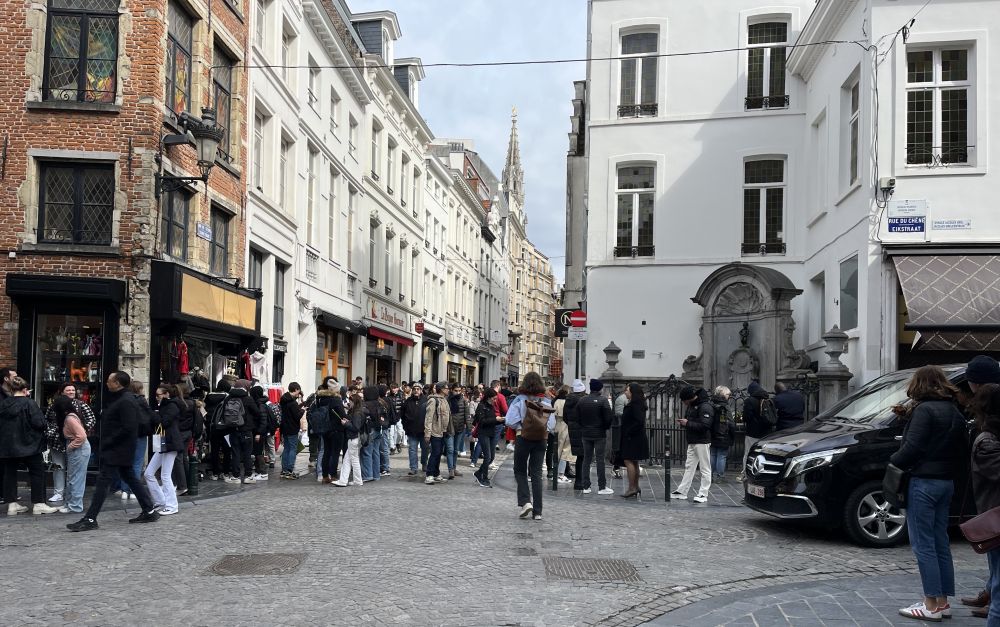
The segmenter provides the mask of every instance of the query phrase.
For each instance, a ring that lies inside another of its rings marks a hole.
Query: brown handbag
[[[975,552],[983,554],[1000,547],[1000,505],[983,513],[960,525],[961,532],[970,543]]]

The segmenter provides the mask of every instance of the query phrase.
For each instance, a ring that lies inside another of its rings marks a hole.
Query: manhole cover
[[[213,564],[209,569],[211,574],[222,576],[272,576],[292,573],[299,569],[307,555],[291,553],[287,554],[277,553],[271,554],[263,554],[225,555]]]
[[[574,580],[597,581],[636,582],[642,581],[634,566],[626,560],[612,559],[593,559],[577,558],[545,557],[543,560],[547,576]]]

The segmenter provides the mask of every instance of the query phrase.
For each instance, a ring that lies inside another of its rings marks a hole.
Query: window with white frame
[[[391,137],[388,137],[386,159],[386,189],[390,196],[393,194],[392,185],[394,181],[394,166],[397,144],[395,140]]]
[[[310,144],[308,149],[307,178],[307,218],[306,222],[307,230],[307,244],[314,247],[316,243],[316,231],[317,223],[315,219],[316,205],[318,198],[317,182],[319,162],[319,151],[314,149]]]
[[[310,57],[308,63],[308,76],[307,99],[309,106],[315,110],[319,108],[320,88],[320,69]]]
[[[286,84],[291,84],[294,69],[292,66],[294,62],[294,35],[286,24],[282,31],[281,54],[281,75]]]
[[[747,255],[776,253],[781,255],[785,253],[784,230],[785,198],[786,194],[785,159],[752,159],[745,162],[742,254]]]
[[[279,194],[278,198],[283,208],[287,211],[291,208],[287,195],[290,172],[290,163],[292,147],[292,142],[283,136],[280,144],[279,169]]]
[[[256,0],[255,5],[255,11],[254,38],[253,42],[256,47],[263,52],[265,52],[265,31],[267,15],[267,4],[266,0]]]
[[[259,110],[255,112],[254,121],[254,140],[251,166],[253,183],[255,187],[258,191],[263,191],[263,165],[264,153],[265,131],[267,121],[266,116]]]
[[[655,167],[651,165],[630,165],[619,167],[617,171],[617,190],[616,241],[614,252],[615,257],[652,257],[655,253],[653,239],[655,187]]]
[[[386,243],[384,253],[384,285],[387,290],[387,294],[391,292],[391,255],[390,250],[391,232],[387,228],[386,233]]]
[[[747,53],[748,57],[747,76],[747,88],[745,104],[746,110],[775,109],[789,107],[789,97],[786,92],[786,65],[789,24],[783,20],[748,24]]]
[[[848,146],[847,157],[849,161],[847,170],[848,174],[848,184],[853,185],[858,181],[860,173],[860,80],[855,79],[849,86],[847,90],[848,115],[847,122],[847,130]]]
[[[406,207],[408,203],[406,199],[408,191],[407,178],[409,170],[409,158],[404,152],[401,155],[400,180],[400,185],[399,189],[400,195],[400,202],[401,206]]]
[[[658,109],[657,101],[658,43],[658,32],[643,32],[622,35],[621,42],[619,117],[656,116]]]
[[[336,229],[338,210],[338,196],[340,177],[339,173],[336,169],[331,167],[328,196],[327,236],[328,254],[328,259],[333,260],[335,256],[337,229]]]
[[[419,253],[411,256],[410,273],[410,292],[411,306],[416,306],[417,290],[416,291],[417,284],[417,268],[419,261]]]
[[[381,158],[380,157],[381,153],[380,149],[381,141],[381,127],[377,122],[373,122],[371,137],[371,178],[377,182],[380,178],[379,174]]]
[[[401,303],[405,291],[404,287],[404,283],[406,275],[405,269],[406,269],[407,256],[405,246],[401,237],[399,247],[399,256],[400,260],[399,265],[398,288],[398,292]]]
[[[377,233],[375,225],[370,225],[369,258],[369,273],[371,286],[373,287],[377,284],[376,273],[377,269],[376,260],[376,241]]]
[[[938,50],[907,50],[907,115],[906,146],[907,164],[932,166],[955,164],[968,164],[973,146],[969,145],[970,127],[970,103],[973,85],[970,69],[970,48],[945,48]]]
[[[335,135],[339,126],[341,103],[341,98],[335,89],[331,87],[330,94],[330,132]]]
[[[347,227],[347,264],[349,272],[354,270],[353,261],[354,257],[353,252],[354,228],[354,214],[356,202],[356,196],[357,192],[353,186],[348,186]]]

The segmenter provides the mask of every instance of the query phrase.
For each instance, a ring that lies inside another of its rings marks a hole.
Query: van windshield
[[[906,392],[911,376],[908,372],[905,376],[898,376],[892,375],[875,380],[822,414],[819,418],[834,418],[859,422],[869,422],[887,416],[894,405],[901,404],[908,400]]]

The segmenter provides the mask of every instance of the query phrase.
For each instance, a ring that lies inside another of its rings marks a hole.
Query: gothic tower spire
[[[519,207],[524,207],[524,184],[523,171],[521,162],[517,126],[517,111],[515,106],[511,115],[512,124],[505,166],[502,175],[502,180],[506,191]]]

